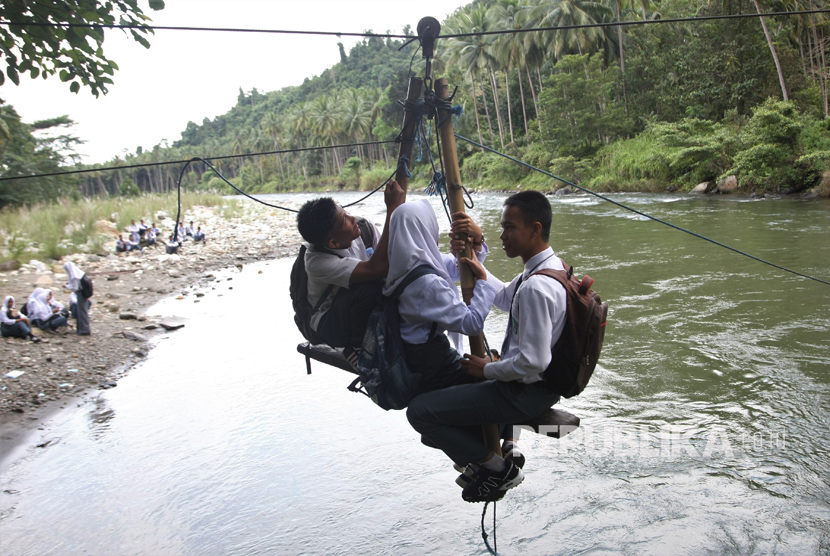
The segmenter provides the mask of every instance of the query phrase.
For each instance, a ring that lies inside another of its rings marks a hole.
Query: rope
[[[692,231],[655,217],[595,192],[524,162],[511,156],[481,144],[458,134],[454,134],[457,138],[493,153],[562,182],[605,201],[654,221],[708,242],[767,265],[792,274],[830,286],[830,281],[826,281],[776,264],[765,260]]]
[[[494,556],[498,556],[497,549],[496,524],[496,502],[493,502],[493,547],[491,547],[488,541],[488,535],[486,532],[484,522],[487,508],[490,502],[485,502],[484,508],[482,513],[481,522],[481,531],[483,540],[489,552]]]
[[[92,28],[101,29],[130,29],[144,31],[195,31],[305,35],[331,36],[340,37],[385,38],[411,40],[418,39],[412,35],[371,33],[365,32],[315,31],[265,29],[208,27],[136,25],[69,23],[16,22],[0,21],[0,25],[12,27]],[[772,17],[806,15],[830,12],[827,8],[810,10],[719,15],[665,19],[603,22],[552,27],[500,30],[440,35],[441,39],[466,37],[582,29],[601,27],[621,27],[667,23],[697,22],[702,21]]]

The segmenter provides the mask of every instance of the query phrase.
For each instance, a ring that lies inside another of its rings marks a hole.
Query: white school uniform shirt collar
[[[430,202],[423,199],[403,204],[394,211],[390,220],[388,256],[389,260],[389,270],[383,291],[383,295],[390,295],[410,271],[423,264],[428,264],[433,267],[439,276],[444,279],[451,288],[456,288],[445,268],[443,258],[438,248],[438,222]]]

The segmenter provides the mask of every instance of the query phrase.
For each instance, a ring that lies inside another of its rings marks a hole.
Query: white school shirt
[[[349,288],[351,276],[355,268],[359,263],[371,259],[361,238],[357,237],[347,249],[331,249],[330,252],[315,251],[313,246],[306,244],[305,264],[308,277],[308,301],[314,308],[330,283],[335,286],[310,320],[311,327],[316,331],[321,318],[331,306],[334,299],[340,288]],[[380,233],[374,228],[374,237],[376,241],[371,247],[376,250]]]
[[[498,289],[495,285],[483,280],[478,280],[475,285],[474,294],[469,307],[462,300],[456,288],[451,288],[442,277],[434,274],[428,274],[415,279],[403,292],[399,298],[400,327],[402,339],[409,344],[421,344],[427,342],[433,322],[437,323],[437,335],[446,330],[467,335],[478,335],[483,331],[484,321],[489,312]],[[455,256],[443,254],[444,268],[454,282],[460,278]],[[481,253],[475,253],[482,263],[489,251],[485,244]]]
[[[512,317],[505,335],[504,351],[500,361],[487,363],[484,368],[484,378],[506,381],[520,381],[527,384],[543,380],[541,374],[551,361],[551,350],[561,334],[565,324],[567,296],[564,288],[557,280],[544,276],[528,277],[541,269],[565,270],[562,262],[550,247],[529,259],[522,274],[523,280],[513,300]],[[506,286],[488,273],[488,280],[499,288],[494,304],[498,307],[508,312],[519,276]]]

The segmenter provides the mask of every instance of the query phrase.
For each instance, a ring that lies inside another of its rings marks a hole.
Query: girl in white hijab
[[[473,335],[480,334],[496,293],[496,287],[486,282],[487,272],[478,260],[459,259],[461,263],[468,264],[479,279],[476,284],[471,305],[467,306],[460,297],[454,282],[459,279],[456,259],[451,255],[441,254],[438,248],[438,223],[432,206],[426,199],[403,204],[395,210],[390,221],[389,246],[389,270],[383,291],[384,295],[390,295],[412,269],[424,264],[431,266],[435,273],[422,276],[414,280],[399,297],[400,325],[407,363],[413,374],[420,375],[420,391],[424,392],[457,384],[472,382],[472,378],[462,371],[460,354],[450,346],[444,331]]]
[[[52,294],[51,290],[36,288],[29,299],[29,315],[32,324],[45,331],[50,331],[55,332],[64,327],[68,326],[68,321],[60,312],[62,305],[52,302]]]
[[[0,334],[4,337],[28,338],[33,341],[39,342],[40,338],[32,334],[29,321],[26,317],[18,312],[15,307],[15,299],[11,296],[6,296],[4,300],[2,308],[0,308]]]
[[[83,271],[72,262],[65,262],[63,267],[68,276],[68,281],[65,288],[76,293],[77,297],[77,305],[76,309],[77,313],[76,320],[77,333],[80,335],[90,335],[89,314],[88,312],[90,303],[87,298],[83,294],[81,282],[85,275]]]

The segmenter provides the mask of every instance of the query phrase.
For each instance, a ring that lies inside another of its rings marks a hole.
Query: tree
[[[106,57],[103,50],[104,30],[103,25],[144,25],[151,20],[139,8],[137,0],[113,0],[102,2],[91,0],[54,0],[49,3],[0,0],[0,10],[7,25],[0,26],[0,47],[5,63],[5,74],[15,85],[19,85],[19,74],[28,72],[33,79],[58,74],[62,82],[70,82],[70,92],[77,93],[82,86],[88,87],[94,96],[108,92],[107,85],[113,83],[111,77],[118,68],[117,64]],[[151,46],[144,36],[154,31],[146,28],[128,30],[134,39],[146,48]],[[163,9],[164,1],[150,0],[150,7],[155,10]],[[67,24],[80,25],[96,25],[88,27],[68,27]],[[0,70],[0,86],[6,81]]]
[[[59,117],[28,124],[21,122],[20,117],[11,105],[3,105],[0,117],[9,137],[0,160],[0,177],[12,178],[59,172],[61,164],[68,159],[77,162],[77,156],[74,151],[74,146],[81,142],[78,138],[64,133],[54,135],[55,131],[73,126],[74,122],[66,116]],[[29,179],[24,181],[12,180],[0,182],[0,208],[10,204],[15,205],[40,202],[72,194],[77,180],[74,176],[52,176],[36,179]]]

